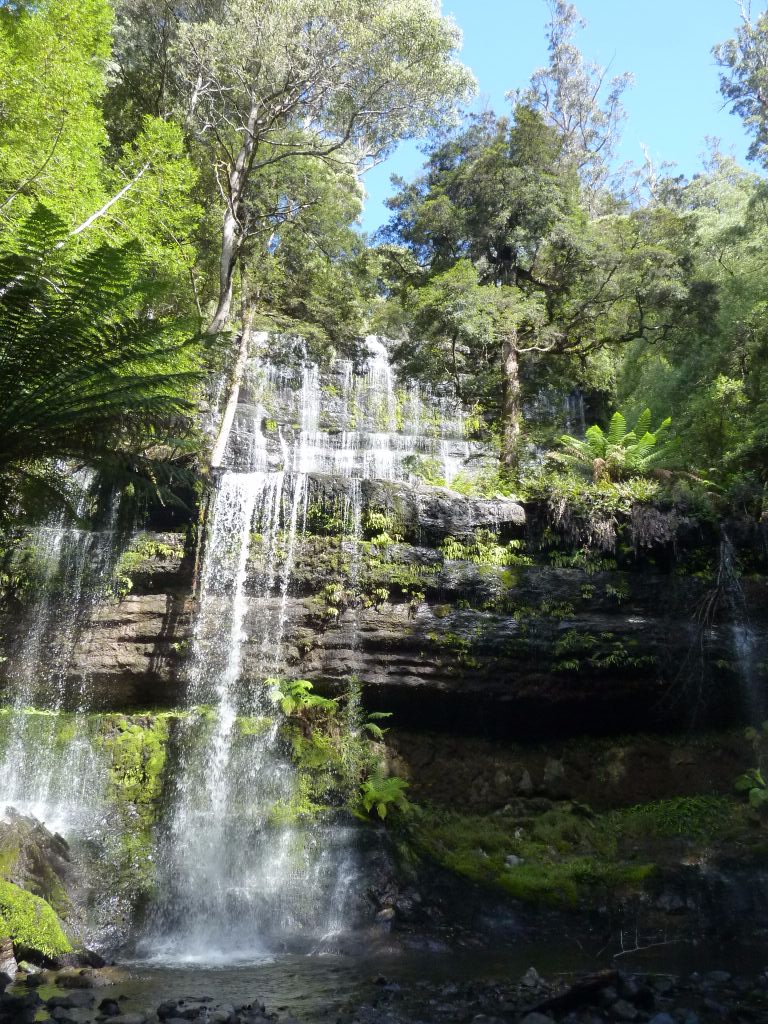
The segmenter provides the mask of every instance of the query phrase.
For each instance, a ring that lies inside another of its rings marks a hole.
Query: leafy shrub
[[[313,685],[309,680],[294,680],[290,681],[271,678],[264,681],[270,689],[270,694],[272,698],[281,708],[284,714],[288,716],[311,709],[321,709],[327,711],[335,711],[337,707],[337,700],[323,697],[317,694],[312,693]]]

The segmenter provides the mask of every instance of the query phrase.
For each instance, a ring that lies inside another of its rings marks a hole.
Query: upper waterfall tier
[[[385,341],[373,335],[365,339],[366,358],[357,369],[351,360],[335,360],[326,372],[307,362],[299,366],[275,365],[264,353],[266,335],[261,335],[262,342],[250,360],[223,466],[238,472],[265,470],[305,473],[327,473],[341,476],[407,481],[419,464],[433,478],[450,483],[470,457],[480,458],[485,453],[484,446],[466,440],[467,421],[460,403],[453,396],[431,394],[414,385],[402,386],[395,378]]]

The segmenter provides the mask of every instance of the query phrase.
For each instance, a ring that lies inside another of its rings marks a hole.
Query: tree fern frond
[[[615,445],[619,445],[627,431],[626,419],[618,410],[613,416],[610,422],[607,438],[608,444]]]

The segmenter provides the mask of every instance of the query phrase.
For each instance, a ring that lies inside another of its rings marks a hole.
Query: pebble
[[[622,999],[618,999],[610,1008],[610,1012],[615,1019],[622,1021],[635,1021],[638,1016],[638,1010],[630,1003],[626,1000]]]
[[[542,985],[542,978],[533,966],[531,966],[522,977],[521,984],[529,988],[536,988]]]

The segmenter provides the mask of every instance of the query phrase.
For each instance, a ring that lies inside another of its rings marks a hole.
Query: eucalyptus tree
[[[383,158],[397,140],[419,134],[450,117],[456,102],[466,96],[472,85],[471,75],[452,58],[461,38],[453,22],[441,16],[434,0],[228,0],[208,20],[181,20],[172,53],[177,94],[183,98],[185,123],[216,175],[222,206],[218,294],[209,332],[220,332],[229,321],[235,271],[244,241],[243,222],[252,184],[263,169],[301,156],[347,163],[360,170]]]
[[[576,32],[587,25],[580,17],[575,6],[565,0],[549,0],[550,18],[547,35],[549,60],[547,65],[535,71],[528,88],[514,96],[518,101],[539,111],[547,124],[555,128],[562,143],[561,159],[577,169],[589,207],[596,209],[611,179],[622,124],[626,116],[621,96],[634,79],[630,72],[608,77],[608,71],[596,63],[587,61],[575,43]]]
[[[715,46],[713,52],[721,68],[720,86],[723,97],[743,120],[752,140],[748,154],[751,159],[759,160],[763,165],[768,165],[768,11],[764,11],[752,22],[748,8],[741,2],[740,6],[741,20],[734,37]]]

